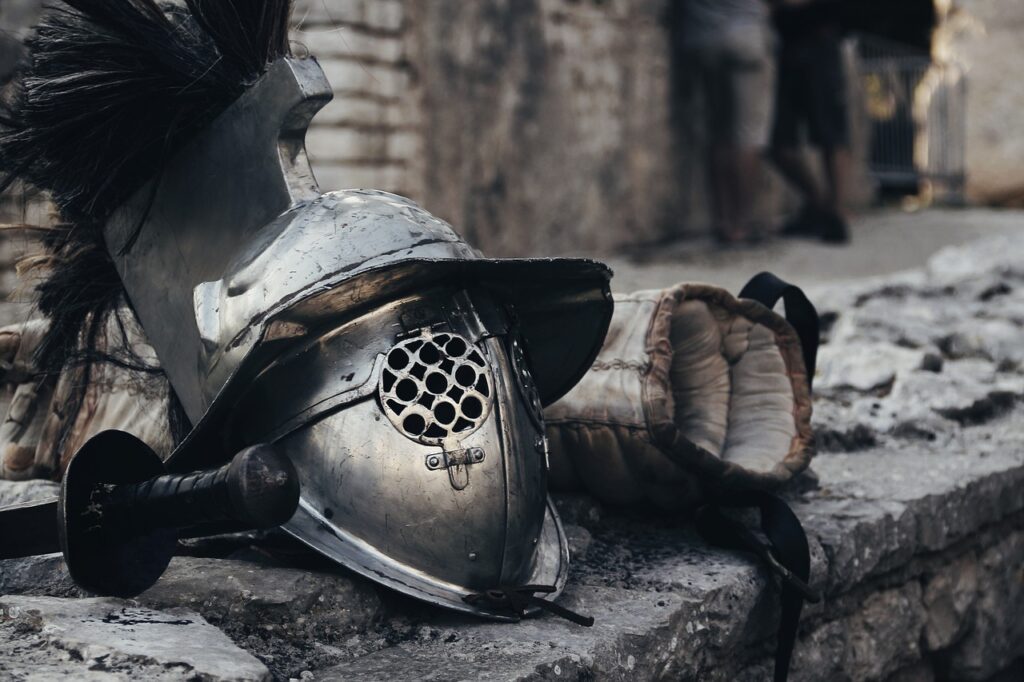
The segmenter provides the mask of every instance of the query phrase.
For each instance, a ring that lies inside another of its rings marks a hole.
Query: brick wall
[[[412,196],[422,197],[422,143],[421,116],[411,85],[413,71],[407,56],[407,34],[406,3],[401,0],[298,0],[295,10],[293,39],[297,51],[305,50],[317,56],[335,90],[335,99],[318,114],[307,140],[318,180],[325,190],[352,187],[377,187]]]
[[[449,221],[486,252],[517,255],[579,250],[610,250],[628,241],[655,239],[681,230],[699,210],[699,187],[691,182],[692,164],[672,125],[671,58],[665,20],[668,0],[490,0],[486,2],[375,0],[298,0],[295,39],[319,58],[336,91],[336,98],[316,119],[307,141],[323,189],[368,185],[407,194]]]

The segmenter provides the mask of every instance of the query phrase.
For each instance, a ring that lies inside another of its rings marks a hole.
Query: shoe
[[[826,243],[835,244],[849,243],[849,230],[845,219],[840,215],[832,211],[810,207],[805,207],[781,228],[780,235],[784,237],[797,238],[819,238]]]
[[[819,233],[822,240],[827,243],[834,244],[845,244],[850,241],[849,230],[846,220],[838,214],[829,212],[823,214]]]
[[[805,206],[798,214],[786,222],[779,231],[779,235],[783,237],[800,238],[816,237],[820,235],[819,223],[820,217],[820,212]]]

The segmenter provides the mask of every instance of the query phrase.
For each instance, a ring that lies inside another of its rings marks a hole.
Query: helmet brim
[[[549,405],[567,393],[582,377],[598,354],[611,320],[613,305],[610,289],[611,270],[604,264],[588,259],[416,259],[396,261],[360,272],[335,282],[328,279],[307,291],[301,300],[276,313],[271,321],[288,328],[295,325],[305,328],[318,327],[321,320],[336,320],[338,315],[370,307],[429,286],[444,284],[487,290],[510,308],[525,344],[531,371],[543,405]],[[272,329],[267,336],[276,336]]]
[[[498,621],[513,621],[519,618],[510,612],[489,607],[483,602],[466,598],[474,594],[473,590],[437,579],[422,571],[404,564],[336,525],[324,517],[310,505],[302,502],[295,515],[283,528],[294,537],[314,550],[364,577],[404,594],[434,605]],[[567,538],[552,500],[548,496],[543,524],[538,542],[533,569],[525,584],[551,586],[555,588],[553,592],[541,595],[545,599],[553,601],[560,595],[567,581],[569,558]],[[538,607],[531,607],[526,614],[538,612]]]
[[[453,285],[490,291],[498,301],[507,304],[523,337],[531,372],[543,405],[549,405],[567,393],[582,377],[600,351],[612,317],[613,303],[610,291],[611,270],[602,263],[586,259],[415,259],[399,260],[355,273],[339,273],[322,281],[269,312],[259,330],[260,338],[236,367],[191,433],[166,462],[172,471],[190,471],[224,463],[242,443],[233,442],[219,427],[254,377],[285,348],[302,339],[312,338],[344,317],[354,317],[394,299],[436,285]]]

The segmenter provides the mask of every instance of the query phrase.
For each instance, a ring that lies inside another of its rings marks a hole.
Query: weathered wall
[[[674,180],[669,100],[670,53],[663,21],[665,3],[659,0],[616,0],[607,2],[551,0],[500,0],[480,4],[444,0],[407,5],[416,42],[413,54],[419,77],[417,84],[424,114],[425,205],[461,226],[469,238],[485,250],[504,253],[539,253],[567,251],[582,245],[605,250],[629,240],[657,237],[671,216],[682,214],[684,191]]]
[[[295,43],[318,55],[336,90],[336,98],[316,119],[308,139],[317,174],[324,188],[375,187],[406,194],[457,226],[474,244],[495,255],[551,254],[585,250],[609,253],[625,245],[707,230],[699,126],[673,92],[669,0],[296,0]],[[1024,27],[1024,6],[1016,0],[959,0],[942,35],[947,54],[968,68],[967,166],[971,198],[988,201],[1024,194],[1024,115],[1024,91],[1003,75],[1023,56],[1017,35]],[[771,172],[765,172],[759,212],[766,223],[775,221],[791,198]],[[41,0],[2,0],[0,22],[21,26]],[[857,170],[853,185],[858,204],[870,196],[870,185]],[[853,108],[855,150],[863,138],[856,104]]]
[[[317,119],[308,139],[319,179],[325,188],[368,185],[406,193],[458,226],[474,243],[489,252],[522,254],[572,250],[581,246],[609,250],[625,240],[660,238],[686,212],[691,187],[679,181],[678,144],[671,125],[671,62],[665,0],[501,0],[469,3],[452,0],[412,3],[395,0],[356,2],[305,0],[298,3],[296,38],[319,56],[336,90],[336,99]]]
[[[297,51],[316,53],[335,88],[335,100],[317,116],[307,141],[322,188],[375,187],[407,195],[455,225],[473,243],[493,255],[553,254],[578,251],[609,252],[622,246],[705,230],[707,225],[698,130],[675,97],[668,0],[428,0],[296,0],[294,39]],[[767,221],[777,214],[782,195],[779,182],[766,173],[761,211]],[[39,0],[12,0],[23,8],[40,5]],[[21,11],[13,22],[21,27],[29,21]]]
[[[951,15],[948,28],[948,55],[965,66],[968,80],[967,123],[967,153],[968,192],[971,199],[985,202],[1024,201],[1024,114],[1024,86],[1017,74],[1024,59],[1024,4],[1018,0],[958,0],[956,6],[961,10]]]
[[[316,120],[308,140],[318,178],[325,189],[368,185],[407,194],[454,225],[474,244],[492,255],[538,255],[584,251],[610,253],[624,246],[707,231],[707,221],[700,127],[692,109],[676,93],[670,0],[489,0],[485,2],[376,0],[299,0],[296,38],[321,58],[338,97]],[[773,223],[793,197],[765,166],[757,211],[764,225]],[[856,200],[863,201],[869,192],[863,177],[855,172]]]
[[[293,41],[297,52],[307,51],[317,56],[335,90],[335,98],[317,117],[308,137],[308,144],[320,183],[326,189],[357,187],[381,188],[416,197],[422,197],[422,132],[419,106],[412,89],[415,72],[407,57],[407,4],[401,0],[298,0],[295,7]]]

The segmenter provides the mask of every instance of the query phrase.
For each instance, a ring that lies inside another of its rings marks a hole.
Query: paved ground
[[[759,246],[726,251],[714,249],[709,240],[688,241],[626,255],[601,258],[615,270],[613,288],[620,292],[666,287],[681,281],[704,281],[737,291],[750,276],[762,270],[770,270],[783,277],[806,286],[843,281],[886,274],[923,266],[929,257],[943,247],[997,234],[1018,234],[1024,239],[1024,211],[981,209],[934,209],[913,213],[888,210],[865,214],[854,221],[852,227],[853,239],[850,245],[838,247],[807,240],[777,240]]]

